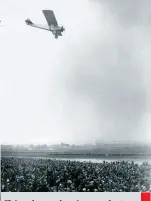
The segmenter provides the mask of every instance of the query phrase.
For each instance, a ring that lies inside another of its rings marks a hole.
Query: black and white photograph
[[[1,159],[1,192],[151,192],[151,56],[151,0],[38,0],[21,0],[1,0],[0,5],[0,123]]]

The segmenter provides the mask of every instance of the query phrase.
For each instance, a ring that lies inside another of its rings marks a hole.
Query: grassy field
[[[1,150],[1,156],[20,156],[39,157],[49,157],[54,158],[52,157],[65,158],[100,158],[118,157],[142,157],[146,156],[147,157],[151,157],[151,148],[149,147],[114,147],[106,148],[108,147],[105,147],[101,148],[94,148],[90,149],[82,148],[59,148],[56,150],[51,151],[47,150],[20,150],[16,151],[8,150]]]

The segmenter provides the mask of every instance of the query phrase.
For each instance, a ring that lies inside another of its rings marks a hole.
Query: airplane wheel
[[[59,36],[55,35],[55,39],[58,39],[58,37]]]

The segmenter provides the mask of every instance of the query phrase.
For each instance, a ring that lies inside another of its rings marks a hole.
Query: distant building
[[[61,143],[61,148],[70,148],[70,145],[69,144]]]

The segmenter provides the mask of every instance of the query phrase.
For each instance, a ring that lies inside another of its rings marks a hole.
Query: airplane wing
[[[53,11],[51,10],[44,10],[42,11],[44,15],[49,26],[53,24],[54,26],[58,26],[58,24],[55,16]]]

